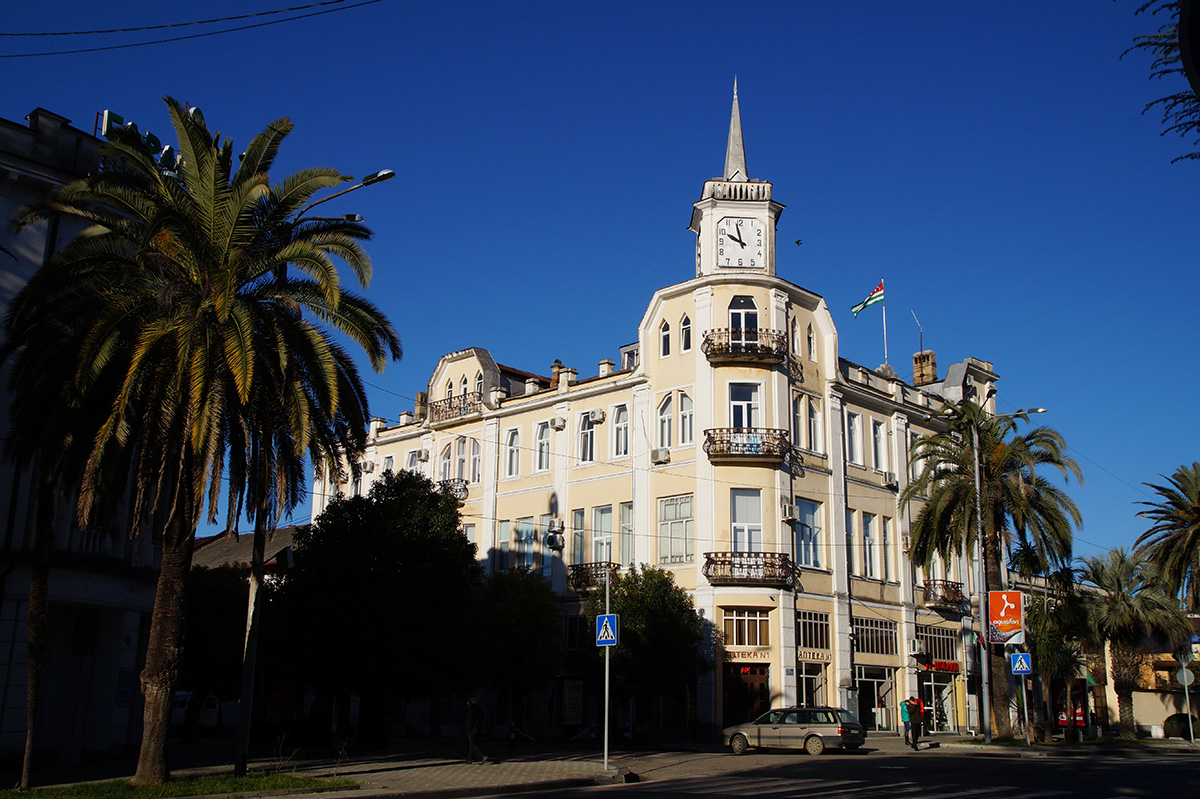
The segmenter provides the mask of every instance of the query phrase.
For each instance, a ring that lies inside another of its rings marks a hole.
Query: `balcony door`
[[[758,313],[753,298],[746,296],[739,296],[734,298],[729,307],[730,346],[733,351],[744,351],[756,348],[758,341]]]
[[[759,385],[746,383],[732,383],[729,387],[730,407],[729,412],[730,428],[750,428],[759,426]]]

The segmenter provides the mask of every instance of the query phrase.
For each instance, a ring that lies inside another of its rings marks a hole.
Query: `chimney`
[[[414,404],[414,416],[417,421],[424,420],[427,412],[428,396],[427,392],[417,392]]]
[[[562,367],[558,388],[559,393],[566,392],[571,386],[577,382],[578,374],[577,369],[566,367]]]
[[[923,350],[914,354],[913,359],[914,375],[913,384],[916,388],[938,382],[935,352],[931,350]]]
[[[414,416],[413,412],[408,411],[404,411],[399,414],[399,425],[404,426],[409,425],[413,423]]]
[[[563,365],[560,359],[555,359],[551,367],[551,378],[549,388],[553,389],[557,388],[559,381],[559,376],[563,369]]]
[[[615,365],[613,359],[604,359],[599,362],[599,366],[598,375],[601,377],[605,377],[610,375],[613,373]]]

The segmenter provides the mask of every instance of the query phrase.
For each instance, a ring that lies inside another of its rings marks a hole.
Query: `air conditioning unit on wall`
[[[781,503],[780,509],[781,519],[786,522],[791,522],[796,521],[798,517],[797,513],[797,509],[795,505],[784,500]]]
[[[565,525],[563,519],[551,519],[548,524],[548,533],[562,533],[565,529]]]
[[[664,464],[670,462],[670,450],[667,448],[656,448],[650,450],[650,459],[653,464]]]
[[[428,449],[423,449],[418,452],[417,460],[421,462],[428,462],[429,460],[430,454]]]
[[[914,657],[925,654],[924,643],[919,639],[909,639],[908,655]]]
[[[553,417],[549,422],[551,427],[558,432],[566,428],[566,421],[561,417]]]
[[[595,424],[603,423],[606,417],[605,411],[600,409],[594,409],[588,412],[589,421]]]
[[[375,465],[373,461],[363,461],[361,464],[362,472],[369,474],[373,472]]]
[[[884,486],[890,489],[897,490],[899,487],[897,476],[894,472],[884,472],[883,479]]]

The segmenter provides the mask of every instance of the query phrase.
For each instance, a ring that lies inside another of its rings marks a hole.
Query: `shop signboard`
[[[1024,644],[1023,619],[1023,594],[1018,591],[991,591],[988,593],[989,639],[990,643]]]

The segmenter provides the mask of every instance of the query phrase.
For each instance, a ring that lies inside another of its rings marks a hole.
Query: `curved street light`
[[[309,204],[296,213],[293,219],[293,223],[299,221],[307,211],[318,205],[356,190],[360,188],[389,180],[395,177],[395,172],[390,169],[384,169],[364,177],[360,183],[342,190]]]

